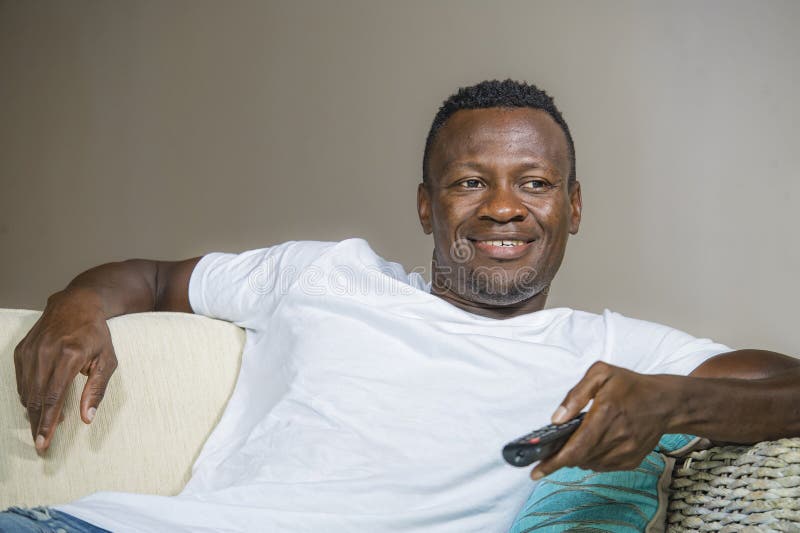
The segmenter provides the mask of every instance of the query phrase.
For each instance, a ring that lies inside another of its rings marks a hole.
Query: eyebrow
[[[481,171],[486,169],[486,166],[474,161],[453,161],[444,165],[444,171],[446,172],[453,169],[458,169],[462,168]],[[547,166],[535,161],[530,161],[518,165],[517,168],[522,169],[546,169]]]

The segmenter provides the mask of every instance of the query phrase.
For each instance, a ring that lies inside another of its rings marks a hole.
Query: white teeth
[[[491,240],[489,241],[483,241],[483,242],[492,246],[520,246],[526,243],[521,240]]]

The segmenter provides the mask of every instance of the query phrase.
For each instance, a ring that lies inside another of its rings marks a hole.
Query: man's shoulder
[[[223,261],[227,260],[233,265],[239,264],[244,270],[255,269],[265,273],[276,272],[296,274],[338,271],[346,273],[351,272],[376,271],[400,279],[406,279],[408,275],[401,264],[389,261],[377,254],[364,238],[349,238],[339,241],[326,241],[304,240],[287,241],[260,249],[255,249],[236,254],[213,253],[205,261],[211,261],[216,257]]]
[[[337,257],[372,255],[377,256],[367,241],[362,238],[349,238],[338,241],[300,240],[289,240],[259,248],[255,248],[238,252],[213,252],[206,255],[211,256],[226,256],[230,258],[237,257],[241,258],[256,257],[291,260],[299,259],[309,261],[337,251]]]
[[[276,245],[275,250],[295,257],[304,256],[308,262],[317,262],[321,259],[328,259],[329,266],[336,266],[341,264],[358,265],[375,265],[394,264],[379,255],[364,238],[354,237],[336,241],[315,241],[311,240],[289,241]]]

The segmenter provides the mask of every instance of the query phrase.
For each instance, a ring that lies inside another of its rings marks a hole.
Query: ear
[[[418,214],[421,226],[425,234],[431,234],[432,232],[430,194],[429,189],[425,183],[420,183],[418,186],[417,203]]]
[[[569,197],[571,212],[569,226],[569,232],[574,235],[578,232],[581,219],[582,207],[582,202],[580,182],[576,181],[568,185],[569,189]]]

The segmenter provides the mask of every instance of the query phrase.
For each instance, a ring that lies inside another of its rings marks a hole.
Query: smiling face
[[[434,237],[432,292],[462,308],[485,316],[507,317],[539,310],[544,307],[548,288],[562,261],[568,236],[578,231],[581,212],[580,184],[576,181],[568,182],[570,166],[566,136],[556,122],[544,111],[530,108],[487,108],[456,111],[440,130],[431,151],[428,170],[429,182],[420,184],[418,192],[418,211],[423,230]]]

